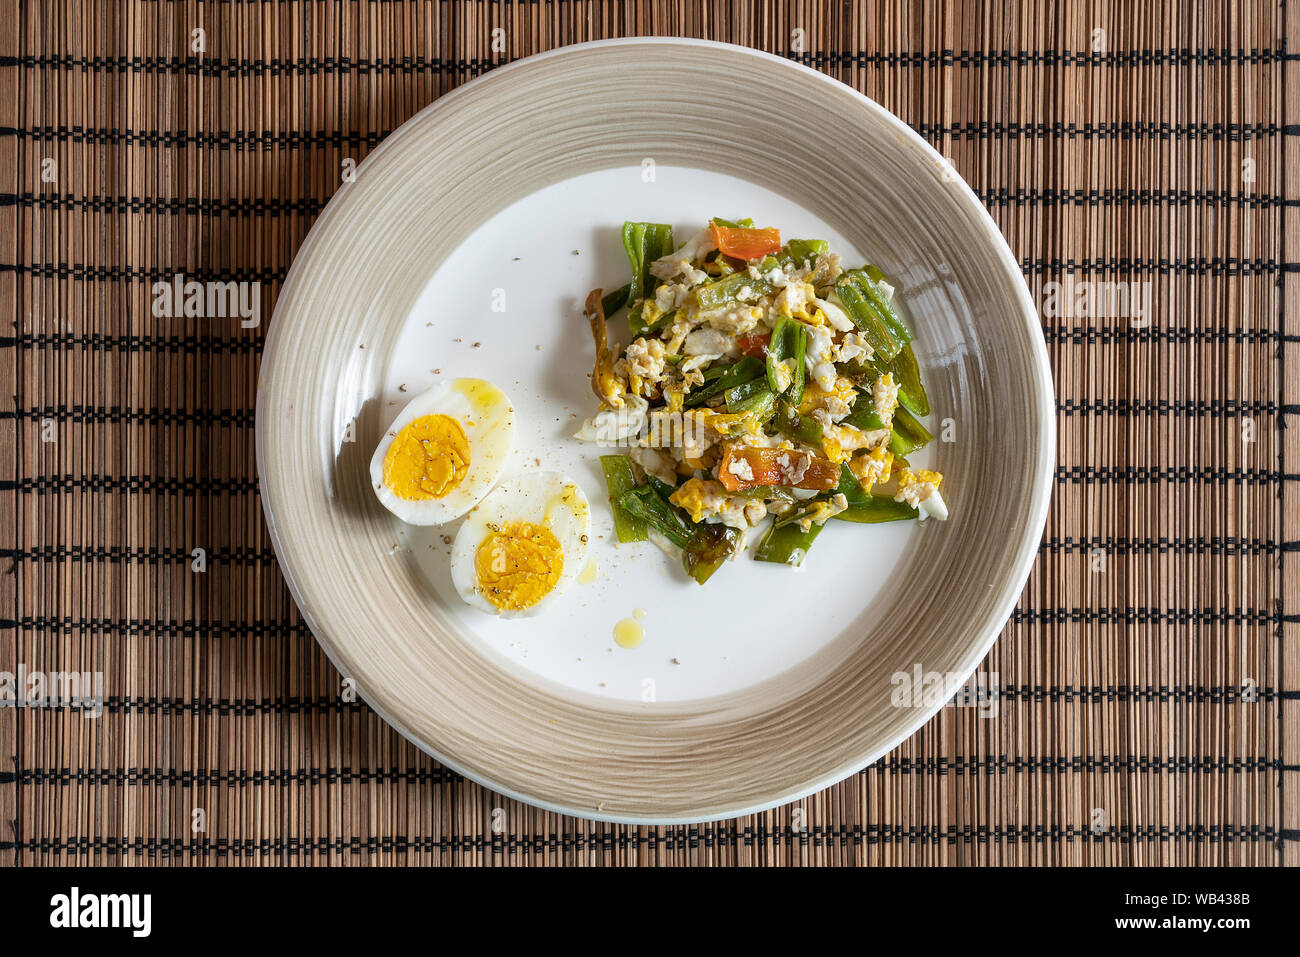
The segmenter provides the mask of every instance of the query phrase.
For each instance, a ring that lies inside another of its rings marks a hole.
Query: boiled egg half
[[[538,615],[577,578],[585,565],[590,534],[590,509],[586,496],[575,482],[559,472],[538,469],[522,472],[503,481],[467,515],[452,545],[451,576],[457,591],[467,603],[490,614],[508,618]]]
[[[485,379],[459,378],[437,386],[413,398],[385,432],[370,462],[371,483],[380,502],[402,521],[419,526],[439,525],[460,517],[482,500],[497,482],[512,450],[514,435],[514,409],[504,392]]]

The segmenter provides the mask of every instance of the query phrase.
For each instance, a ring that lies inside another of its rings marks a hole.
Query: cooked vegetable
[[[633,335],[638,335],[645,331],[645,324],[641,312],[643,300],[651,296],[658,281],[648,271],[653,262],[672,253],[673,249],[672,227],[667,225],[641,222],[628,222],[623,225],[622,241],[632,269],[632,278],[629,284],[628,299],[632,304],[629,314],[629,325]]]
[[[835,488],[840,478],[841,466],[807,452],[735,444],[728,446],[718,465],[718,480],[730,492],[765,485],[780,486],[822,491]]]
[[[781,243],[779,230],[772,228],[757,229],[722,225],[715,219],[711,224],[714,241],[721,252],[738,259],[748,261],[777,253],[781,248]]]
[[[622,507],[619,503],[622,496],[637,486],[631,462],[625,455],[601,455],[600,460],[611,504],[617,538],[619,542],[628,542],[645,541],[649,535],[646,522]]]
[[[701,584],[735,553],[747,529],[764,528],[755,558],[798,565],[831,517],[852,524],[947,517],[940,474],[907,461],[933,440],[921,418],[931,411],[907,325],[884,273],[872,264],[845,271],[825,240],[793,238],[782,245],[779,230],[755,228],[752,220],[714,219],[676,248],[668,225],[626,222],[622,235],[633,273],[629,285],[602,298],[598,289],[586,303],[597,355],[591,382],[604,408],[619,410],[621,437],[632,443],[631,461],[613,455],[601,458],[620,542],[648,537],[680,553],[687,572]],[[626,303],[633,339],[619,355],[606,346],[607,317]],[[599,433],[594,415],[578,433],[583,440]]]
[[[792,405],[798,406],[803,395],[805,372],[805,356],[807,337],[804,324],[792,319],[783,318],[778,320],[771,335],[771,344],[768,349],[766,363],[767,380],[773,392],[781,396]]]

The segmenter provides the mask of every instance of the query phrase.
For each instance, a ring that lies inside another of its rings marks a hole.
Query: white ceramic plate
[[[975,196],[908,127],[855,92],[815,72],[749,49],[696,41],[642,38],[569,47],[502,68],[439,100],[383,142],[321,215],[294,264],[269,331],[258,401],[258,461],[268,525],[294,598],[329,656],[372,706],[413,741],[451,767],[504,793],[568,813],[619,821],[690,821],[730,816],[789,801],[853,773],[898,744],[937,709],[890,705],[896,671],[970,674],[1007,618],[1032,562],[1050,491],[1053,425],[1050,377],[1037,321],[1014,259]],[[896,284],[914,326],[936,434],[946,418],[955,441],[925,450],[944,476],[950,522],[862,527],[832,522],[800,570],[737,558],[701,589],[651,545],[615,545],[595,450],[569,438],[594,405],[587,377],[593,356],[580,302],[590,288],[622,285],[628,271],[617,234],[623,219],[671,222],[682,239],[712,216],[752,217],[791,236],[827,238],[848,263],[877,262]],[[513,398],[517,419],[516,466],[559,468],[579,481],[593,504],[595,581],[574,586],[545,617],[501,622],[461,604],[449,582],[445,528],[408,528],[380,508],[368,486],[367,463],[380,434],[411,394],[456,375],[490,378]],[[614,645],[613,625],[644,609],[645,642],[633,651]],[[701,90],[734,106],[720,115],[701,101]]]

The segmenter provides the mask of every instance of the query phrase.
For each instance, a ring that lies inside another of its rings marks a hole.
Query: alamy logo
[[[1047,318],[1112,318],[1131,319],[1137,328],[1150,325],[1151,282],[1120,282],[1077,280],[1072,275],[1066,275],[1063,282],[1047,282],[1043,288],[1042,313]]]
[[[177,272],[171,280],[159,280],[150,288],[153,296],[152,313],[157,318],[201,317],[206,318],[228,318],[239,317],[241,327],[254,328],[260,324],[260,281],[229,282],[186,280],[183,274]]]
[[[56,894],[51,899],[50,926],[54,928],[127,928],[132,930],[132,935],[137,938],[148,937],[151,932],[151,894],[82,894],[77,886],[73,886],[68,894]]]
[[[104,695],[104,672],[57,672],[29,671],[25,664],[20,663],[17,672],[0,671],[0,708],[81,708],[84,717],[98,717],[103,713]]]
[[[978,709],[981,718],[996,718],[999,710],[999,676],[997,672],[975,674],[966,682],[963,675],[952,672],[925,671],[920,664],[915,664],[911,671],[898,671],[891,676],[891,705],[897,708],[932,708],[937,706]]]

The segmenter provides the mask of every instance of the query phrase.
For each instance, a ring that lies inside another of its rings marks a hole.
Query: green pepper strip
[[[622,543],[644,541],[648,538],[648,530],[645,522],[617,504],[622,496],[636,487],[637,483],[633,471],[631,461],[624,455],[607,455],[599,457],[611,504],[617,540]]]
[[[602,297],[602,307],[606,317],[610,317],[627,302],[631,286],[629,283],[616,290],[610,292]]]
[[[715,216],[710,222],[716,223],[719,227],[726,228],[753,228],[754,222],[752,218],[747,218],[737,221],[726,220]]]
[[[834,292],[850,317],[871,345],[875,355],[887,360],[892,358],[899,352],[903,345],[893,334],[889,326],[879,314],[866,296],[846,274],[834,288]]]
[[[847,274],[856,287],[870,302],[872,306],[884,321],[895,338],[902,344],[912,341],[913,335],[892,305],[890,298],[885,295],[878,282],[870,274],[869,270],[850,270]]]
[[[638,222],[625,222],[622,231],[622,241],[632,269],[632,278],[629,284],[628,300],[634,304],[629,313],[629,325],[633,338],[643,333],[646,327],[641,315],[641,302],[652,294],[657,282],[649,272],[650,265],[656,260],[671,253],[673,249],[672,227],[668,225]]]
[[[752,278],[747,271],[732,274],[697,288],[695,292],[698,305],[701,310],[707,310],[717,308],[733,302],[738,302],[738,295],[746,286],[750,288],[754,299],[770,294],[774,288],[765,278]]]
[[[767,379],[774,393],[779,393],[795,407],[800,403],[804,389],[807,334],[802,324],[792,319],[782,318],[775,324],[767,351],[766,365]],[[793,359],[792,380],[783,392],[780,388],[778,368],[784,361]]]
[[[822,444],[823,432],[821,424],[810,416],[802,415],[784,397],[778,401],[774,423],[781,432],[790,438],[810,446],[819,448]]]
[[[825,240],[812,240],[790,239],[777,255],[777,259],[783,264],[790,264],[798,266],[815,263],[818,257],[829,252],[829,243]]]
[[[928,444],[933,438],[926,428],[904,407],[900,405],[895,411],[892,423],[892,432],[889,444],[890,451],[897,455],[906,456]]]
[[[804,557],[824,525],[813,524],[807,531],[803,531],[798,525],[793,523],[769,529],[756,550],[754,557],[759,561],[788,564],[794,566],[800,566]]]
[[[693,523],[668,501],[667,496],[673,487],[649,475],[647,483],[624,494],[620,499],[620,505],[663,534],[670,542],[683,550],[683,562],[687,572],[702,585],[734,551],[740,539],[738,530],[712,523]]]
[[[759,360],[750,356],[745,356],[730,366],[712,367],[705,374],[707,384],[692,391],[684,402],[685,407],[690,408],[698,407],[713,397],[737,386],[757,379],[764,374],[764,364]],[[718,368],[722,369],[709,381],[711,372]]]
[[[910,342],[899,352],[890,365],[889,369],[899,387],[898,397],[900,404],[916,415],[921,416],[929,415],[930,409],[928,398],[921,381],[918,364]]]
[[[918,518],[918,511],[904,502],[895,502],[889,498],[878,496],[863,504],[851,505],[848,509],[833,516],[834,519],[857,523],[878,523],[914,519]]]
[[[765,378],[757,378],[725,391],[726,405],[729,413],[753,413],[759,418],[766,419],[775,403],[776,397]]]

